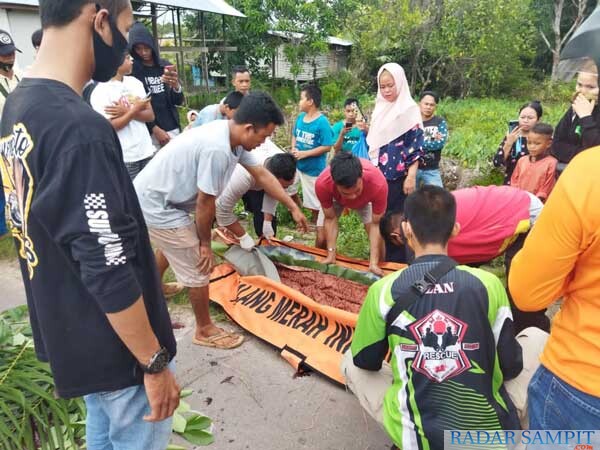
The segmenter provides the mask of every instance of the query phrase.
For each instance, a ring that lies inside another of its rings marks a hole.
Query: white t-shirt
[[[142,82],[133,77],[125,76],[122,82],[114,80],[104,83],[99,83],[93,91],[90,98],[91,107],[105,117],[110,120],[104,109],[116,102],[118,102],[128,105],[136,98],[144,98],[146,94]],[[151,157],[154,153],[154,149],[149,132],[145,123],[135,120],[131,120],[128,125],[117,132],[123,153],[124,162],[136,162]]]
[[[216,201],[216,219],[219,226],[228,226],[236,222],[238,219],[234,211],[235,204],[250,190],[260,191],[262,188],[245,168],[238,164],[235,169],[228,184]],[[278,153],[284,153],[281,149],[268,138],[265,143],[253,150],[252,153],[262,165],[270,157]],[[265,192],[262,207],[262,212],[274,215],[278,202]],[[297,193],[297,185],[293,184],[286,190],[290,196]]]
[[[162,229],[179,228],[191,224],[192,220],[189,214],[195,210],[198,191],[217,197],[223,192],[238,162],[246,166],[257,166],[261,164],[254,155],[240,147],[232,149],[230,142],[229,122],[224,120],[211,122],[202,126],[186,131],[169,142],[149,163],[134,180],[134,184],[146,222],[150,227]]]

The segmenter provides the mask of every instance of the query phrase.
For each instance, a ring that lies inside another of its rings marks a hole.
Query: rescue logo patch
[[[440,383],[447,379],[452,378],[471,368],[471,364],[464,350],[475,350],[479,349],[479,343],[463,343],[468,328],[467,324],[451,315],[439,310],[435,310],[426,316],[410,325],[409,328],[416,342],[415,346],[406,346],[401,350],[416,353],[412,365],[413,369],[423,374],[433,381]]]

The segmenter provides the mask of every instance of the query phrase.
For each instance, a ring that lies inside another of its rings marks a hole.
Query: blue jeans
[[[540,365],[530,382],[528,389],[528,400],[529,428],[533,430],[597,430],[600,424],[600,398],[582,392],[569,385],[557,377],[542,365]]]
[[[165,450],[169,443],[172,432],[172,417],[160,422],[145,422],[142,417],[150,413],[150,408],[144,386],[140,385],[115,391],[95,393],[84,396],[87,409],[86,428],[87,450]]]
[[[436,186],[443,187],[443,183],[439,169],[418,169],[416,181],[417,188],[423,185],[432,185]]]

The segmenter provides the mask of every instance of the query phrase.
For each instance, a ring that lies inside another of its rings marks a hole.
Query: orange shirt
[[[558,377],[577,389],[600,398],[600,166],[600,147],[595,147],[581,153],[572,160],[559,179],[522,249],[513,260],[509,278],[509,287],[517,307],[525,311],[542,310],[563,296],[563,304],[553,321],[550,337],[541,357],[542,364]]]
[[[527,191],[542,199],[547,199],[554,186],[556,174],[555,175],[557,160],[552,156],[547,156],[536,161],[531,161],[530,156],[519,158],[511,177],[511,186],[519,188]]]

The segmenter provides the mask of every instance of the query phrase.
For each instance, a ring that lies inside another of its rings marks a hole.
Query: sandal
[[[219,333],[215,335],[198,339],[194,337],[192,341],[194,344],[203,346],[216,348],[221,349],[232,349],[237,347],[241,345],[244,340],[243,336],[228,332],[224,330]]]

